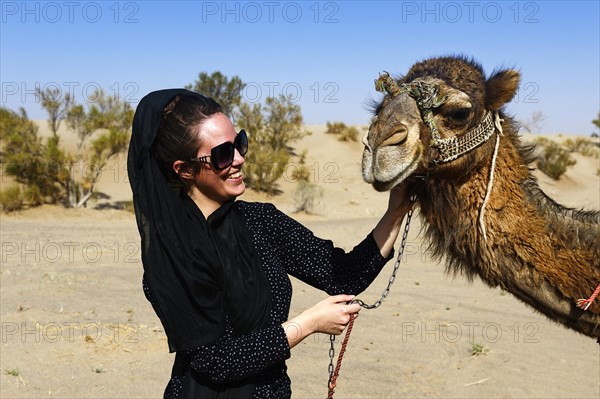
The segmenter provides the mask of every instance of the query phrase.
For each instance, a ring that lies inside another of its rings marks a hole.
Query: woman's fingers
[[[361,309],[360,305],[355,303],[348,303],[356,297],[353,295],[342,294],[328,297],[316,304],[305,312],[312,321],[313,331],[338,335],[342,333],[352,318],[356,316]]]
[[[355,298],[355,296],[354,295],[342,294],[337,294],[339,295],[335,295],[331,296],[328,298],[332,303],[349,302]]]
[[[390,190],[388,208],[393,209],[402,209],[406,213],[410,207],[410,202],[408,192],[408,181],[403,181],[402,183]]]
[[[346,319],[343,323],[334,324],[330,325],[331,329],[330,331],[327,331],[327,333],[335,335],[341,335],[348,325],[348,324],[352,319],[356,319],[359,315],[358,313],[353,313],[355,314],[348,315]]]
[[[352,303],[354,304],[347,305],[347,307],[348,313],[355,314],[359,312],[362,308],[361,307],[358,303]]]
[[[340,335],[344,330],[353,317],[357,317],[361,307],[355,303],[348,303],[356,297],[353,295],[342,294],[328,297],[317,303],[294,318],[282,324],[287,336],[290,348],[295,346],[307,336],[316,332],[336,335]]]

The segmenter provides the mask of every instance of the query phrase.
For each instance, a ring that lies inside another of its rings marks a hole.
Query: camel
[[[519,125],[504,110],[504,105],[513,98],[519,86],[520,73],[512,69],[496,70],[487,80],[482,68],[477,62],[462,56],[448,56],[417,62],[402,78],[394,79],[385,72],[376,81],[376,88],[385,94],[381,103],[375,105],[373,120],[363,140],[363,179],[379,191],[387,191],[407,180],[409,194],[414,200],[423,221],[423,231],[436,260],[446,257],[446,273],[465,276],[471,281],[478,275],[487,285],[505,290],[552,320],[585,335],[600,339],[600,301],[585,301],[600,283],[600,212],[563,207],[545,194],[539,187],[530,165],[534,161],[533,148],[522,143],[518,134]]]

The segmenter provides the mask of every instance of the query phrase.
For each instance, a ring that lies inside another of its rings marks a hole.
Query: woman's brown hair
[[[187,161],[196,156],[201,144],[199,129],[202,123],[210,116],[222,111],[221,105],[211,98],[203,96],[202,97],[187,95],[176,95],[165,107],[163,113],[163,119],[152,148],[152,153],[157,160],[161,170],[173,185],[182,186],[181,178],[172,170],[173,163],[178,160]],[[196,168],[198,164],[191,164],[191,167]]]

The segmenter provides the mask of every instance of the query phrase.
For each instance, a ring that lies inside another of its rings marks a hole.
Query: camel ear
[[[518,71],[512,70],[502,70],[491,76],[486,82],[486,109],[495,111],[499,109],[514,97],[519,87],[520,75]]]

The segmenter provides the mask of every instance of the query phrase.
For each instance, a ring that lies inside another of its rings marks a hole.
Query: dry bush
[[[258,191],[262,191],[271,194],[276,194],[278,190],[277,180],[283,175],[289,159],[289,155],[286,150],[282,149],[277,150],[267,147],[253,152],[251,160],[244,167],[245,172],[250,187]]]
[[[536,140],[537,144],[537,156],[536,164],[539,169],[554,180],[558,180],[566,171],[569,166],[575,165],[576,161],[571,158],[570,152],[555,142],[544,139],[542,140]]]
[[[600,154],[600,150],[597,145],[590,140],[585,138],[576,138],[575,140],[569,139],[565,140],[563,144],[567,151],[572,152],[576,152],[588,157],[599,158]]]
[[[277,98],[267,97],[265,106],[258,104],[251,106],[245,102],[241,104],[238,111],[239,115],[237,124],[245,128],[248,133],[249,143],[249,151],[245,156],[246,162],[245,167],[248,185],[252,189],[270,194],[276,194],[280,192],[276,182],[285,172],[291,153],[289,146],[292,142],[301,138],[306,135],[306,131],[302,128],[302,118],[300,106],[293,103],[292,98],[281,95]]]
[[[340,135],[338,138],[339,141],[350,141],[357,142],[359,134],[359,131],[354,127],[347,127]]]
[[[5,212],[11,212],[19,210],[23,208],[23,196],[20,187],[17,185],[13,185],[0,192],[0,208]]]
[[[294,204],[297,213],[303,211],[309,214],[313,214],[317,205],[320,201],[323,195],[323,189],[317,185],[313,183],[306,181],[302,180],[298,182],[298,185],[294,193]]]
[[[349,127],[342,122],[327,122],[326,125],[327,127],[326,134],[330,134],[339,135],[338,140],[343,142],[347,141],[351,141],[355,142],[358,140],[359,132],[355,127]]]
[[[293,181],[298,182],[305,181],[303,182],[308,182],[312,174],[310,170],[306,165],[306,160],[307,150],[304,150],[301,154],[299,158],[298,165],[293,171],[291,175]]]
[[[305,165],[298,165],[293,171],[291,175],[292,180],[296,182],[308,182],[312,174],[309,168]]]
[[[304,150],[299,157],[299,165],[292,173],[292,178],[298,183],[293,196],[296,212],[301,212],[303,211],[309,214],[313,213],[323,194],[323,190],[314,183],[310,182],[311,173],[310,169],[306,166],[306,162],[307,150]]]
[[[335,135],[342,134],[345,129],[347,129],[347,126],[342,122],[327,122],[326,125],[327,127],[326,134],[333,134]]]

